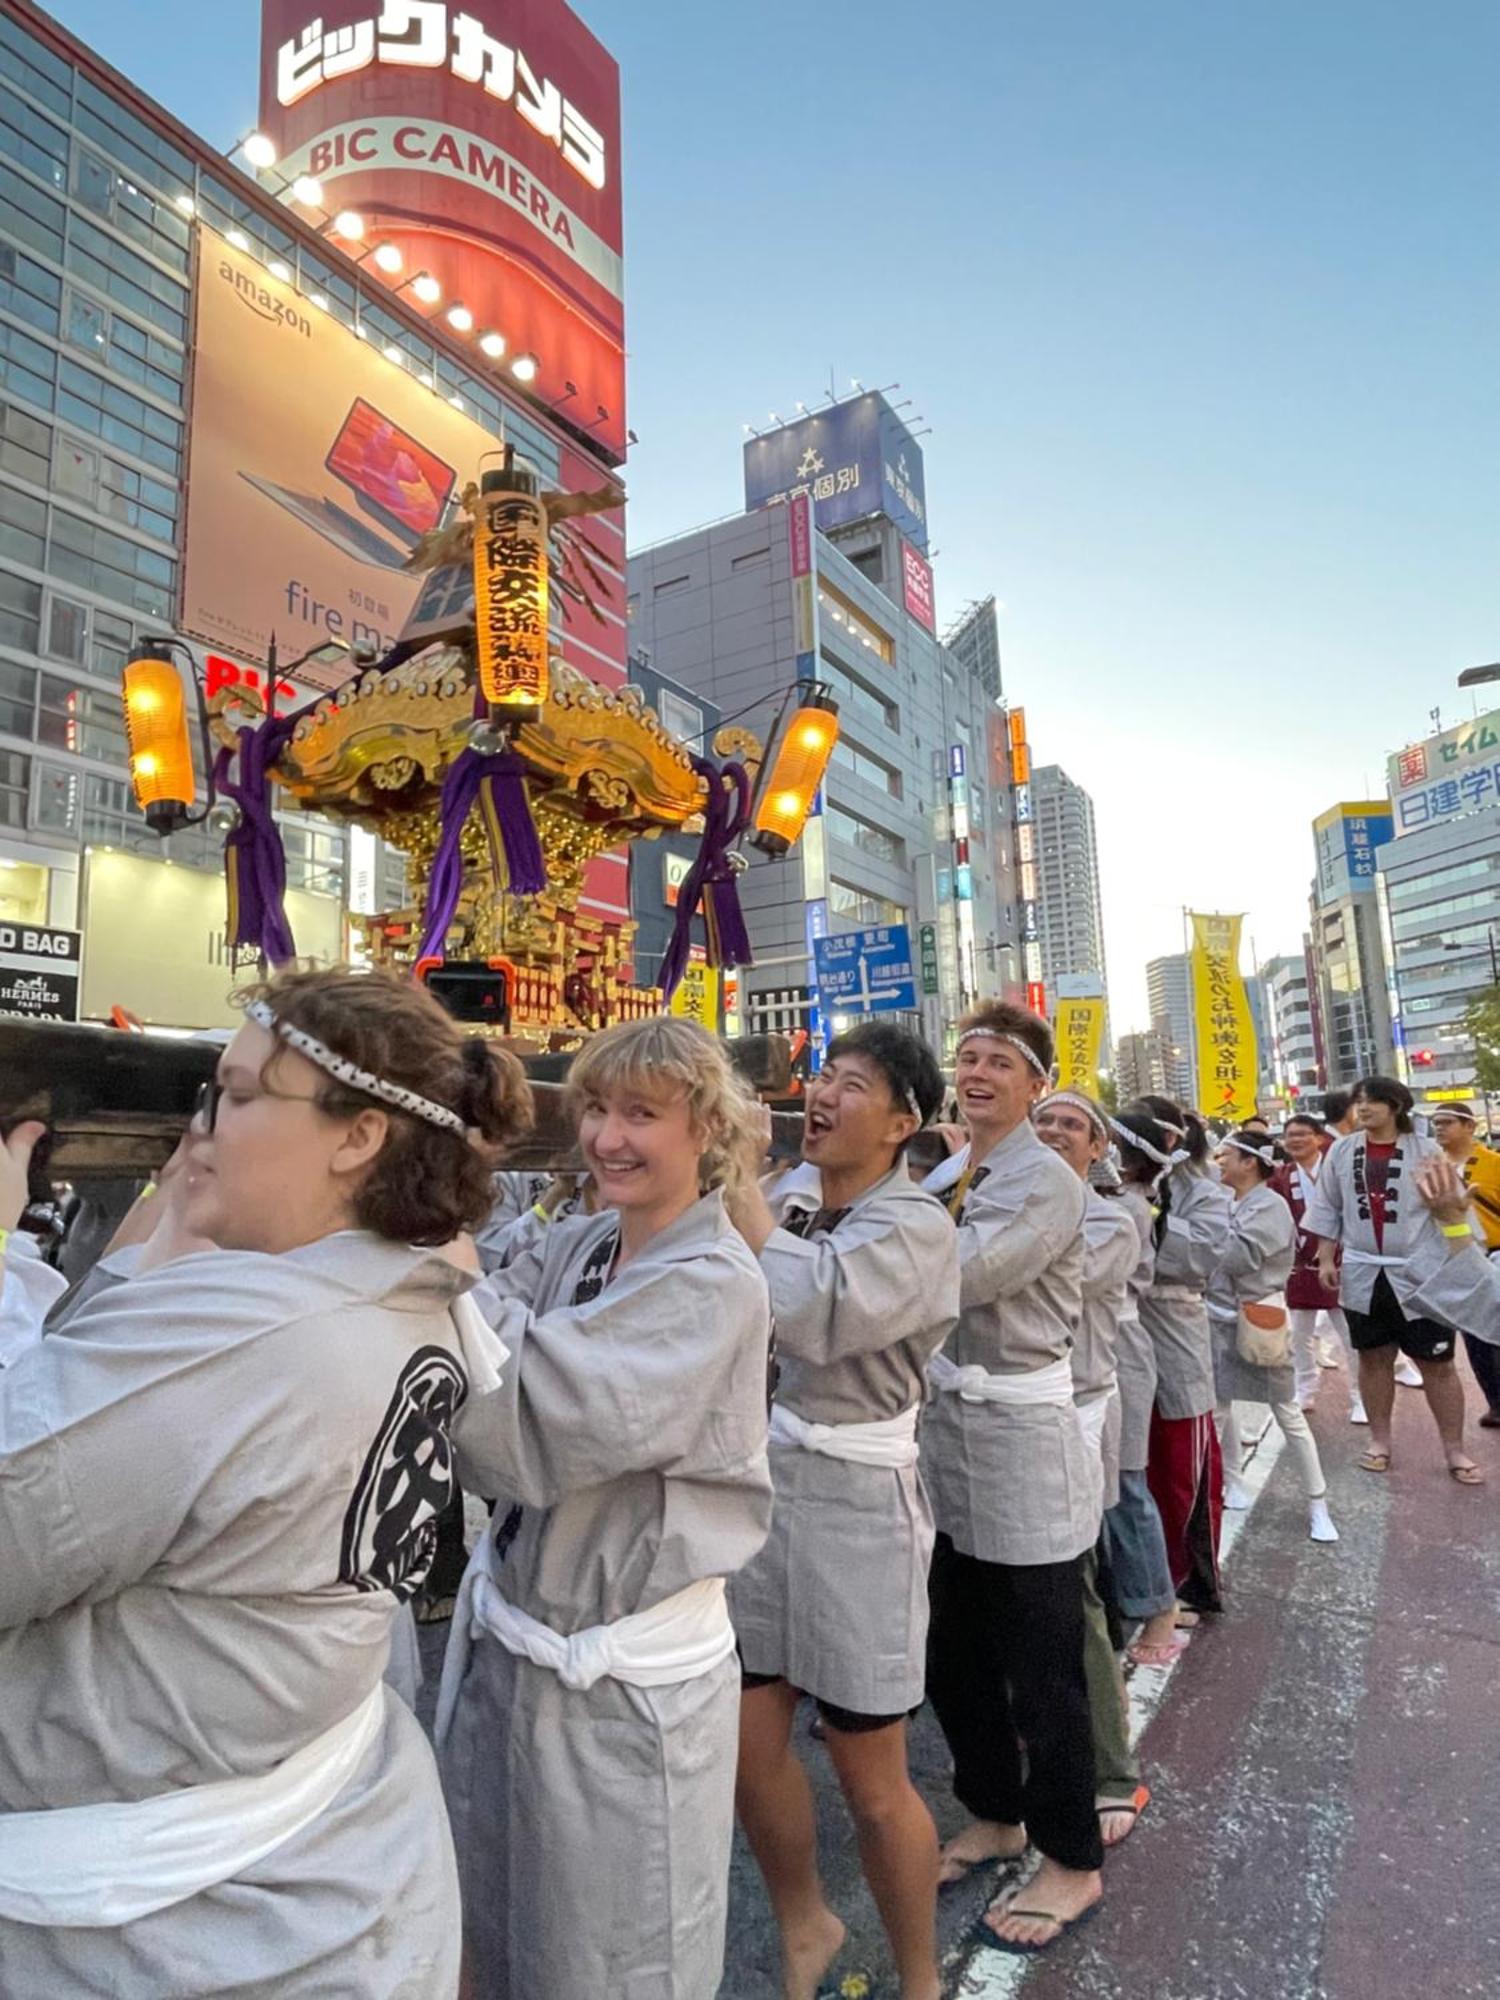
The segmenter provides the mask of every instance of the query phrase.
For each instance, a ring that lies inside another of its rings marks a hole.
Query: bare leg
[[[739,1816],[767,1889],[781,1937],[785,2000],[814,2000],[818,1985],[844,1942],[846,1928],[827,1905],[817,1868],[815,1809],[806,1771],[791,1749],[791,1734],[799,1697],[784,1681],[746,1690],[742,1697],[736,1803]]]
[[[939,1846],[931,1814],[909,1779],[905,1722],[898,1722],[870,1732],[844,1732],[826,1723],[826,1744],[854,1819],[864,1874],[874,1895],[897,1967],[902,2000],[941,2000],[934,1929]]]
[[[1395,1366],[1398,1350],[1393,1343],[1369,1350],[1360,1351],[1358,1355],[1361,1397],[1368,1417],[1371,1434],[1370,1451],[1390,1455],[1392,1420],[1395,1397]]]
[[[1474,1468],[1474,1462],[1464,1449],[1465,1394],[1454,1359],[1436,1361],[1420,1360],[1417,1364],[1422,1376],[1424,1392],[1438,1429],[1449,1468]]]

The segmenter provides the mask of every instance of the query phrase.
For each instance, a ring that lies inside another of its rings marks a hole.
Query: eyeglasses
[[[214,1076],[201,1084],[195,1096],[191,1125],[203,1136],[211,1136],[215,1132],[219,1107],[227,1089]],[[321,1105],[323,1101],[321,1094],[283,1093],[263,1084],[246,1095],[276,1099],[287,1102]]]

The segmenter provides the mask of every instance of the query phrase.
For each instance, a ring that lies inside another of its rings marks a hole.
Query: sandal
[[[1064,1919],[1049,1911],[1025,1908],[1012,1903],[996,1914],[1001,1917],[1008,1916],[1023,1917],[1057,1926],[1056,1935],[1040,1943],[1025,1943],[1001,1938],[983,1916],[973,1929],[977,1941],[991,1949],[1021,1957],[1032,1957],[1048,1951],[1071,1932],[1075,1931],[1091,1920],[1103,1906],[1101,1897],[1073,1919]]]
[[[1391,1463],[1391,1453],[1370,1448],[1362,1454],[1358,1462],[1359,1469],[1373,1474],[1382,1475],[1389,1473]]]
[[[1481,1486],[1486,1483],[1485,1475],[1476,1464],[1471,1463],[1463,1465],[1448,1464],[1448,1475],[1454,1482],[1467,1487]]]
[[[1124,1833],[1104,1843],[1107,1851],[1119,1846],[1134,1830],[1136,1823],[1151,1801],[1152,1794],[1146,1785],[1138,1784],[1130,1800],[1110,1800],[1096,1805],[1096,1815],[1102,1819],[1107,1814],[1129,1815],[1131,1823]]]
[[[1135,1666],[1144,1668],[1165,1669],[1171,1667],[1180,1658],[1187,1648],[1187,1639],[1179,1637],[1173,1640],[1156,1644],[1137,1641],[1126,1647],[1126,1657]]]

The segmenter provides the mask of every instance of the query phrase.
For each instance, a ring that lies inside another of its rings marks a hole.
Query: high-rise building
[[[921,552],[926,522],[921,450],[881,396],[863,394],[746,446],[747,513],[632,554],[629,565],[630,644],[646,650],[654,667],[766,738],[799,675],[824,682],[840,704],[840,737],[824,786],[824,809],[786,859],[755,865],[738,880],[756,961],[739,982],[746,1030],[814,1021],[813,946],[819,936],[877,926],[908,926],[919,978],[919,1023],[940,1049],[958,1015],[980,992],[1015,990],[1021,983],[1008,718],[989,690],[936,639],[930,571]],[[817,531],[807,534],[805,508],[814,511]]]
[[[1194,1100],[1192,1011],[1189,961],[1186,952],[1154,958],[1147,966],[1148,1001],[1152,1026],[1163,1038],[1167,1051],[1167,1070],[1172,1083],[1166,1094],[1190,1106]]]
[[[106,1019],[116,1003],[146,1021],[195,1028],[233,1020],[221,837],[208,820],[159,841],[133,804],[119,673],[143,642],[173,635],[209,690],[276,686],[283,713],[348,671],[350,641],[387,653],[420,588],[403,563],[502,441],[515,445],[548,487],[584,491],[612,483],[623,444],[621,370],[617,71],[561,0],[542,9],[557,40],[548,90],[566,89],[603,149],[593,183],[509,102],[442,70],[402,68],[403,50],[371,33],[361,60],[321,69],[322,22],[284,50],[302,66],[295,104],[277,101],[277,48],[266,49],[264,123],[277,128],[285,170],[258,181],[109,67],[29,0],[0,1],[0,917],[82,934],[79,1012]],[[337,961],[349,951],[348,913],[401,905],[405,864],[363,832],[318,816],[279,812],[298,957]],[[403,110],[434,88],[487,172],[459,187],[440,155],[398,162],[399,205],[377,160],[362,169],[325,139],[353,90],[375,101],[399,72]],[[623,524],[604,514],[587,525],[605,618],[558,609],[555,650],[607,687],[624,681]],[[316,226],[295,176],[320,172],[331,209],[361,212],[368,242]],[[628,921],[624,856],[594,865],[592,906]],[[309,145],[329,152],[328,170],[294,163]],[[480,317],[481,292],[517,316]],[[566,244],[541,219],[572,216]],[[280,642],[277,675],[268,674],[269,632]],[[587,399],[564,396],[565,377],[591,388]],[[344,646],[338,669],[311,656]]]
[[[996,598],[992,595],[969,607],[944,636],[943,643],[955,660],[975,678],[997,703],[1003,700],[1002,670]]]
[[[1259,979],[1266,1001],[1268,1036],[1262,1055],[1262,1069],[1272,1094],[1288,1102],[1321,1083],[1308,964],[1305,953],[1282,955],[1266,961],[1259,969]]]
[[[1398,1073],[1427,1101],[1475,1089],[1475,1047],[1464,1017],[1470,1004],[1500,982],[1500,710],[1408,746],[1389,760],[1389,784],[1394,832],[1376,856],[1376,877]]]
[[[1328,1087],[1348,1087],[1364,1074],[1391,1070],[1395,1064],[1386,957],[1382,942],[1378,898],[1378,858],[1393,837],[1392,814],[1388,800],[1341,802],[1319,816],[1313,824],[1315,870],[1310,903],[1308,958],[1313,1026],[1321,1079]]]
[[[1169,1096],[1180,1100],[1179,1071],[1169,1039],[1159,1028],[1120,1035],[1114,1048],[1114,1076],[1118,1100],[1123,1105],[1135,1098],[1148,1094]]]
[[[1054,763],[1034,769],[1032,787],[1039,879],[1039,927],[1043,974],[1050,997],[1062,993],[1069,978],[1083,977],[1097,982],[1091,990],[1107,994],[1107,984],[1094,810],[1089,794]]]

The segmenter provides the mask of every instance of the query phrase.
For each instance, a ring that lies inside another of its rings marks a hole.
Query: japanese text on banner
[[[1092,1097],[1098,1096],[1098,1075],[1104,1028],[1105,1002],[1102,997],[1059,999],[1056,1026],[1058,1088],[1081,1092]]]
[[[1197,1105],[1205,1114],[1237,1123],[1253,1115],[1256,1109],[1257,1044],[1245,981],[1238,970],[1242,916],[1192,915],[1191,975],[1197,1059]]]

